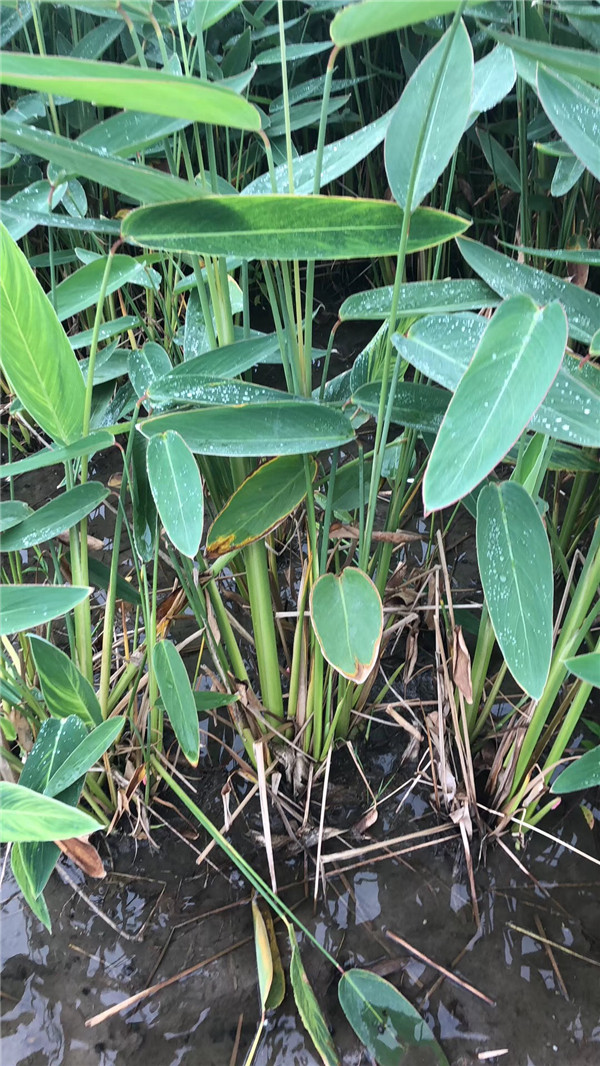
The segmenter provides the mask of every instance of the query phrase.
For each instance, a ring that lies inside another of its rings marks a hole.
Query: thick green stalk
[[[484,601],[480,622],[475,653],[472,665],[472,680],[473,702],[465,704],[467,725],[470,735],[476,719],[482,697],[489,664],[496,639],[492,623]]]

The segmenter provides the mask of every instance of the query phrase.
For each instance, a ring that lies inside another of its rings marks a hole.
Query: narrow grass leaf
[[[126,108],[134,99],[137,110],[180,119],[227,126],[237,129],[258,131],[260,127],[260,113],[245,99],[228,89],[199,78],[170,75],[165,72],[113,63],[103,63],[60,56],[45,56],[14,52],[3,52],[1,56],[3,79],[7,85],[83,100],[99,106]]]
[[[85,482],[63,493],[32,513],[29,517],[4,535],[2,547],[4,551],[19,551],[45,542],[70,528],[100,505],[108,496],[108,490],[99,482]]]
[[[217,407],[177,412],[146,419],[140,425],[140,431],[148,438],[171,429],[180,434],[193,453],[206,455],[262,457],[266,454],[285,455],[315,452],[347,443],[354,435],[350,422],[342,413],[310,401],[296,402],[291,400],[286,402]]]
[[[578,77],[564,73],[559,73],[540,65],[537,74],[537,86],[539,98],[548,117],[560,135],[578,158],[596,178],[600,181],[600,91]]]
[[[311,592],[310,607],[312,624],[325,659],[343,676],[357,683],[365,681],[374,667],[379,650],[383,626],[383,609],[379,593],[372,581],[362,570],[348,566],[340,575],[325,574],[318,579]]]
[[[49,841],[61,840],[92,833],[102,828],[98,823],[87,814],[53,798],[47,797],[19,784],[3,781],[0,784],[0,842]]]
[[[8,585],[3,587],[0,609],[0,636],[12,635],[48,622],[67,613],[88,597],[93,590],[89,587],[71,586],[43,586],[31,585]]]
[[[102,723],[101,708],[92,686],[66,654],[48,641],[37,635],[31,635],[29,639],[43,697],[50,714],[57,718],[63,719],[75,714],[86,726],[93,727]]]
[[[146,459],[148,478],[155,503],[166,531],[172,543],[182,554],[192,558],[197,554],[202,536],[204,511],[203,487],[197,463],[191,451],[177,432],[169,431],[152,437],[148,442]]]
[[[372,972],[359,969],[351,969],[344,973],[338,985],[338,997],[343,1010],[353,1029],[372,1057],[381,1066],[399,1066],[403,1063],[417,1062],[422,1066],[448,1066],[447,1059],[428,1026],[408,1000],[390,983]]]
[[[295,1001],[302,1021],[309,1034],[320,1057],[325,1066],[339,1066],[339,1059],[326,1023],[316,997],[306,974],[302,961],[295,933],[292,924],[284,919],[287,926],[291,946],[290,977]]]
[[[547,536],[536,505],[523,487],[513,482],[504,482],[499,485],[489,484],[478,495],[476,524],[477,559],[487,604],[497,640],[508,667],[518,684],[534,699],[540,699],[547,679],[552,652],[553,586],[552,560]]]
[[[238,256],[243,259],[334,260],[396,254],[399,244],[403,214],[397,204],[386,201],[330,196],[271,196],[254,197],[205,197],[201,200],[140,208],[131,212],[122,222],[122,237],[153,249],[201,254]],[[409,253],[442,243],[463,232],[470,223],[455,216],[429,208],[422,208],[412,215],[408,244]]]
[[[419,65],[406,86],[390,122],[385,143],[385,167],[392,194],[399,205],[404,209],[410,192],[410,211],[414,210],[432,189],[451,158],[463,134],[470,111],[473,82],[473,53],[468,33],[461,19],[458,29],[450,28]],[[413,176],[413,164],[418,152],[417,174]],[[454,35],[448,52],[448,34]]]
[[[44,789],[44,795],[55,797],[87,773],[94,764],[108,749],[117,739],[123,727],[125,719],[121,717],[115,717],[101,723],[88,734],[69,754],[62,764],[50,778]]]
[[[580,756],[563,771],[553,783],[551,790],[554,794],[560,795],[595,788],[600,784],[600,745]]]
[[[236,491],[214,521],[208,533],[206,549],[208,555],[215,556],[240,548],[261,538],[274,529],[303,501],[307,493],[307,483],[304,461],[300,455],[278,457],[262,465],[248,477]],[[310,464],[313,481],[317,471],[317,464],[314,460]]]
[[[186,758],[194,766],[198,764],[200,742],[197,711],[193,693],[187,672],[181,656],[174,645],[167,640],[161,640],[154,649],[153,663],[162,699],[176,738]]]
[[[2,261],[2,272],[0,280],[0,315],[2,322],[2,366],[12,388],[25,408],[45,432],[56,441],[71,443],[82,436],[85,389],[82,374],[64,331],[48,298],[43,291],[23,253],[9,236],[5,227],[0,222],[0,254]]]
[[[460,381],[448,408],[433,449],[424,479],[423,496],[426,511],[438,510],[449,505],[468,493],[496,466],[525,428],[551,386],[561,364],[567,339],[566,318],[560,305],[556,302],[540,310],[528,296],[515,296],[506,300],[496,312],[482,337],[471,362]]]

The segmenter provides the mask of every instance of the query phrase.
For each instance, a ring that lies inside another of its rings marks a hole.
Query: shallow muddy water
[[[568,843],[598,859],[598,836],[577,807],[542,824],[563,842],[532,835],[518,854],[512,837],[503,838],[528,873],[495,844],[476,863],[476,882],[482,923],[476,930],[460,840],[352,869],[331,878],[313,916],[314,862],[278,854],[278,877],[284,899],[343,966],[373,966],[391,979],[425,1016],[453,1066],[489,1061],[515,1066],[593,1066],[600,1058],[600,867],[565,849]],[[14,882],[7,876],[2,888],[2,1066],[178,1066],[181,1062],[221,1066],[242,1062],[254,1036],[259,1014],[249,888],[216,848],[209,856],[215,867],[196,866],[196,851],[164,828],[154,838],[160,849],[116,834],[100,845],[109,876],[102,882],[84,881],[68,863],[65,869],[116,927],[109,926],[74,889],[53,875],[46,894],[54,927],[51,936],[23,906]],[[268,1019],[255,1060],[257,1066],[317,1065],[319,1060],[288,995],[281,1008]],[[329,1023],[343,1066],[369,1063],[337,1004],[336,974],[318,952],[300,938],[304,963]],[[399,812],[397,797],[381,805],[378,823],[369,831],[374,839],[387,839],[436,824],[426,793],[412,794]],[[343,755],[332,779],[327,808],[327,825],[353,824],[368,805],[366,791],[344,765]],[[369,774],[388,780],[397,771],[394,788],[407,779],[386,731],[363,752]],[[85,1023],[115,1003],[219,953],[226,953],[200,970],[90,1028]],[[218,825],[222,822],[220,790],[228,775],[225,766],[205,764],[197,780],[203,806]],[[385,937],[388,929],[494,1001],[494,1007],[446,979],[439,985],[437,972]],[[258,809],[249,805],[245,827],[234,825],[232,839],[265,874],[262,850],[258,844],[248,853],[248,831],[261,828]],[[586,960],[553,948],[553,962],[537,934],[584,956]],[[284,965],[290,960],[285,930],[276,925]],[[187,828],[174,811],[163,808],[164,816],[184,835]],[[344,844],[334,838],[324,844],[325,853],[343,850]],[[206,842],[202,835],[189,843],[201,851]],[[237,1058],[232,1058],[238,1027],[241,1033]],[[308,870],[308,898],[301,879]]]

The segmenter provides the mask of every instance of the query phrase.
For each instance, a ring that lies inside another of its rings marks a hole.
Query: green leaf
[[[408,1000],[390,983],[372,972],[359,969],[351,969],[343,974],[338,985],[338,998],[344,1012],[353,1029],[372,1057],[381,1066],[398,1066],[415,1062],[422,1066],[448,1066],[447,1059],[428,1026]]]
[[[298,44],[288,44],[285,50],[285,58],[287,63],[299,63],[315,55],[331,49],[330,42],[306,42]],[[281,65],[282,60],[281,49],[277,46],[265,50],[257,54],[255,62],[259,65]]]
[[[398,305],[401,309],[402,317],[427,314],[433,312],[441,313],[499,306],[500,299],[488,285],[476,279],[461,280],[450,280],[406,283],[400,286]],[[339,318],[343,321],[358,319],[381,320],[388,319],[391,309],[393,285],[349,295],[343,302],[339,311]]]
[[[261,1011],[264,1015],[272,985],[274,968],[268,933],[264,919],[256,899],[252,897],[252,911],[257,968],[259,983],[260,1001]]]
[[[414,428],[424,433],[437,433],[444,417],[451,397],[447,391],[428,385],[410,382],[398,382],[390,420],[396,424],[409,428]],[[379,401],[381,390],[381,382],[371,382],[360,387],[352,396],[352,401],[376,418],[379,412]]]
[[[426,512],[442,509],[468,493],[497,465],[527,425],[549,389],[560,367],[567,339],[566,317],[557,301],[540,310],[528,296],[514,296],[505,301],[497,311],[484,333],[471,362],[460,381],[448,408],[433,449],[424,479],[423,496]]]
[[[87,773],[97,760],[103,755],[119,736],[123,727],[125,719],[116,717],[103,722],[94,729],[72,750],[62,764],[50,778],[44,789],[44,794],[53,797],[57,796]]]
[[[325,1066],[339,1066],[339,1059],[325,1020],[307,976],[303,965],[293,926],[286,920],[291,947],[291,957],[289,971],[295,1001],[302,1021],[309,1034],[320,1057]]]
[[[82,435],[85,388],[80,368],[54,310],[31,269],[25,256],[9,236],[5,227],[0,222],[0,254],[2,261],[2,273],[0,281],[0,315],[2,322],[2,366],[12,388],[25,408],[45,432],[55,440],[68,443],[78,440]]]
[[[61,464],[68,460],[85,454],[92,455],[96,452],[105,450],[114,444],[114,438],[112,434],[106,431],[97,431],[68,445],[51,448],[43,448],[27,458],[2,465],[2,477],[14,477],[27,472]]]
[[[58,317],[61,321],[75,316],[81,311],[97,303],[100,293],[107,260],[107,257],[99,257],[73,273],[57,286],[55,292],[55,306]],[[106,294],[108,296],[127,283],[131,282],[156,291],[159,278],[156,273],[130,256],[117,254],[112,256]]]
[[[221,707],[228,706],[230,703],[238,701],[238,696],[226,693],[221,693],[209,691],[194,691],[194,697],[196,708],[199,713],[213,710]]]
[[[457,28],[451,27],[418,66],[405,88],[390,123],[385,143],[385,167],[392,194],[401,208],[406,208],[410,188],[411,193],[410,210],[414,210],[432,189],[451,158],[463,134],[470,110],[473,82],[473,53],[468,33],[461,19]],[[413,179],[414,160],[418,155],[418,165]],[[448,50],[449,34],[452,38]]]
[[[564,770],[552,784],[551,792],[559,795],[596,787],[600,782],[600,746],[596,746],[579,757]]]
[[[148,342],[140,349],[132,349],[128,355],[128,374],[137,396],[141,399],[155,382],[171,372],[172,368],[171,362],[164,348],[154,342]]]
[[[583,681],[596,687],[600,688],[600,652],[593,652],[583,654],[567,659],[564,663],[568,670]]]
[[[122,222],[122,236],[139,244],[165,250],[201,254],[238,256],[243,259],[332,260],[397,254],[404,212],[397,205],[386,201],[327,196],[273,196],[254,197],[208,197],[186,203],[171,203],[135,209]],[[408,245],[409,253],[442,243],[463,232],[470,224],[456,216],[424,207],[412,215]]]
[[[262,457],[269,453],[279,455],[310,453],[347,443],[354,435],[349,420],[342,413],[309,401],[288,401],[277,403],[253,404],[230,407],[226,406],[177,412],[146,419],[138,427],[147,438],[172,429],[181,435],[193,453],[207,455]]]
[[[600,180],[600,92],[578,77],[563,73],[557,73],[540,65],[537,74],[537,88],[539,97],[545,112],[555,128],[577,157],[598,180]]]
[[[30,507],[26,502],[18,500],[5,500],[0,502],[0,532],[4,532],[23,522],[32,512]],[[2,476],[6,476],[5,471],[7,467],[3,466],[2,471]]]
[[[92,686],[67,655],[48,641],[37,635],[30,635],[29,640],[44,700],[51,715],[61,719],[74,715],[81,719],[87,726],[93,727],[102,721],[101,708]]]
[[[70,528],[102,503],[109,495],[108,490],[98,482],[88,482],[76,486],[58,496],[37,510],[3,537],[3,551],[21,550],[47,541]]]
[[[600,87],[600,71],[597,53],[577,48],[562,47],[542,41],[530,39],[524,36],[507,34],[489,29],[488,33],[495,39],[513,51],[545,66],[554,72],[572,75]]]
[[[0,56],[5,84],[85,101],[101,106],[124,108],[134,99],[136,110],[204,123],[222,125],[238,129],[258,131],[260,127],[260,113],[243,98],[228,89],[196,77],[175,76],[159,71],[112,63],[106,63],[55,56],[45,56],[3,51]]]
[[[146,458],[148,478],[155,503],[168,536],[177,550],[193,559],[198,552],[202,536],[204,513],[203,488],[197,463],[192,453],[180,435],[172,430],[152,437],[148,443]]]
[[[92,833],[102,828],[94,819],[73,807],[15,783],[3,781],[0,784],[0,808],[2,812],[0,823],[0,842],[47,841],[61,840]]]
[[[26,902],[34,914],[45,926],[50,933],[52,929],[48,908],[42,893],[36,896],[28,875],[22,852],[22,845],[14,843],[11,850],[11,864],[12,872]]]
[[[156,142],[164,139],[188,126],[190,120],[182,119],[161,118],[155,114],[145,114],[141,112],[128,110],[119,113],[89,128],[78,137],[77,143],[99,150],[108,155],[130,158]]]
[[[519,169],[509,154],[487,130],[480,127],[477,130],[477,135],[487,162],[494,175],[497,184],[501,184],[514,191],[520,193],[521,189],[521,183]]]
[[[0,609],[0,636],[12,635],[45,623],[70,611],[91,594],[92,587],[66,586],[10,585],[3,587]]]
[[[344,47],[367,39],[446,14],[453,13],[459,6],[458,0],[402,0],[402,2],[390,2],[390,0],[362,0],[362,2],[350,5],[337,13],[330,26],[331,38],[338,47]]]
[[[370,578],[361,570],[347,566],[340,575],[325,574],[318,579],[311,592],[310,610],[313,627],[325,659],[343,676],[357,683],[365,681],[374,667],[379,650],[383,625],[383,610],[380,595]]]
[[[524,292],[539,304],[548,303],[555,299],[560,301],[567,315],[569,323],[569,335],[574,339],[588,343],[600,325],[600,296],[548,273],[519,263],[484,245],[466,238],[458,238],[457,243],[463,256],[475,272],[486,281],[488,285],[504,298]]]
[[[184,755],[193,766],[198,765],[200,737],[199,736],[198,717],[194,696],[185,666],[181,657],[175,646],[167,640],[161,640],[154,649],[153,663],[162,699],[175,735]]]
[[[513,87],[516,77],[515,63],[510,48],[500,45],[482,59],[475,63],[474,67],[473,90],[468,121],[469,125],[480,113],[490,110],[503,100]]]
[[[212,524],[207,536],[206,550],[208,555],[216,556],[240,548],[261,538],[274,529],[303,501],[307,493],[307,482],[304,461],[300,455],[278,457],[262,465],[248,477],[236,491]],[[313,481],[316,475],[317,465],[314,461],[310,464]]]
[[[148,393],[153,401],[162,403],[174,400],[193,400],[195,390],[222,378],[227,379],[241,374],[273,356],[279,349],[278,337],[274,334],[239,341],[211,351],[205,351],[190,358],[186,355],[186,361],[153,382]],[[186,319],[186,340],[188,335]]]
[[[112,158],[101,151],[52,133],[25,125],[13,126],[0,121],[0,138],[10,144],[14,144],[24,152],[31,153],[49,161],[62,168],[66,176],[78,175],[117,191],[137,203],[150,203],[168,200],[187,200],[204,195],[202,188],[147,166],[117,158]],[[77,220],[69,220],[68,225],[74,228],[81,227],[84,223]],[[48,225],[53,217],[48,216]]]
[[[120,317],[112,321],[104,323],[100,326],[98,333],[99,341],[103,341],[111,338],[116,335],[120,335],[132,327],[139,325],[139,318],[132,315]],[[69,342],[72,348],[75,350],[91,346],[93,335],[93,329],[82,331],[69,337]]]
[[[552,634],[553,578],[551,553],[543,523],[535,504],[524,488],[512,481],[499,484],[488,484],[479,494],[477,506],[477,559],[486,600],[497,640],[508,667],[518,684],[534,699],[540,699],[547,679],[552,651]]]
[[[110,581],[110,568],[98,560],[90,556],[88,559],[88,578],[93,586],[104,590],[108,590]],[[119,574],[117,574],[115,586],[116,590],[116,599],[124,601],[135,606],[142,607],[142,600],[139,593],[132,584]],[[70,555],[68,555],[68,560],[70,563]]]
[[[37,792],[44,792],[47,784],[54,773],[58,770],[70,753],[88,734],[85,726],[78,716],[74,715],[63,719],[49,718],[43,722],[34,745],[26,760],[20,779],[20,784]],[[74,794],[73,802],[77,804],[82,781]]]

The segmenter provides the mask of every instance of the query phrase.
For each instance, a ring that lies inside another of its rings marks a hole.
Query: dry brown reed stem
[[[438,834],[442,836],[441,842],[445,841],[447,833],[455,833],[455,826],[450,824],[436,826],[406,834],[360,847],[351,848],[322,856],[322,863],[326,864],[356,857],[357,858],[383,850],[415,840],[422,840]]]
[[[239,803],[234,813],[229,818],[230,825],[255,795],[258,790],[258,785],[254,785],[243,799]],[[216,845],[216,841],[211,840],[204,849],[198,856],[196,860],[196,865],[201,865],[205,860]],[[226,833],[228,830],[225,824],[221,828],[221,833]]]
[[[391,931],[387,929],[386,933],[387,937],[400,945],[411,954],[442,974],[448,979],[491,1006],[495,1006],[496,1002],[470,984],[454,974],[441,965],[436,963],[423,953],[409,944],[408,942]]]
[[[57,865],[55,869],[60,879],[72,889],[88,906],[94,913],[120,936],[131,942],[138,942],[142,940],[145,931],[166,889],[166,882],[160,882],[163,886],[148,915],[141,928],[134,934],[129,934],[121,928],[92,901],[88,894],[83,891],[70,876],[62,865]]]
[[[478,802],[477,806],[482,810],[499,817],[504,818],[518,826],[523,830],[533,832],[551,841],[558,846],[563,848],[599,866],[600,866],[600,859],[588,854],[566,841],[560,839],[537,826],[528,824],[521,818],[511,815],[506,815],[505,813]]]
[[[240,1013],[236,1030],[236,1034],[230,1060],[229,1066],[236,1066],[237,1058],[239,1051],[244,1015]]]
[[[256,762],[259,795],[265,847],[272,889],[277,896],[277,885],[273,852],[269,810],[265,767],[264,744],[262,740],[254,741],[253,746]]]
[[[543,945],[550,962],[560,989],[565,999],[569,1001],[569,998],[565,983],[563,979],[550,944],[547,940],[544,927],[538,914],[536,912],[534,919],[538,932],[543,939]]]
[[[163,981],[148,987],[120,1002],[111,1006],[104,1011],[86,1020],[85,1027],[92,1028],[113,1016],[160,991],[166,987],[187,977],[243,946],[252,942],[253,937],[247,937],[228,947],[210,957]]]
[[[600,961],[584,955],[548,938],[541,934],[521,927],[511,922],[507,922],[506,926],[521,934],[529,937],[564,953],[579,960],[600,968]]]
[[[450,841],[460,839],[460,833],[455,833],[452,835],[443,837],[442,840],[436,839],[430,840],[395,851],[386,850],[384,854],[377,856],[370,856],[369,858],[341,867],[337,867],[326,876],[328,881],[336,876],[359,869],[365,866],[369,866],[382,861],[392,859],[398,859],[405,855],[434,846],[439,843],[446,843]]]
[[[321,861],[322,848],[329,778],[333,746],[330,746],[327,754],[324,777],[320,816],[315,873],[313,903],[313,913],[316,914],[319,883],[321,877],[323,881],[323,889],[324,895],[326,886],[325,881],[324,870]]]

